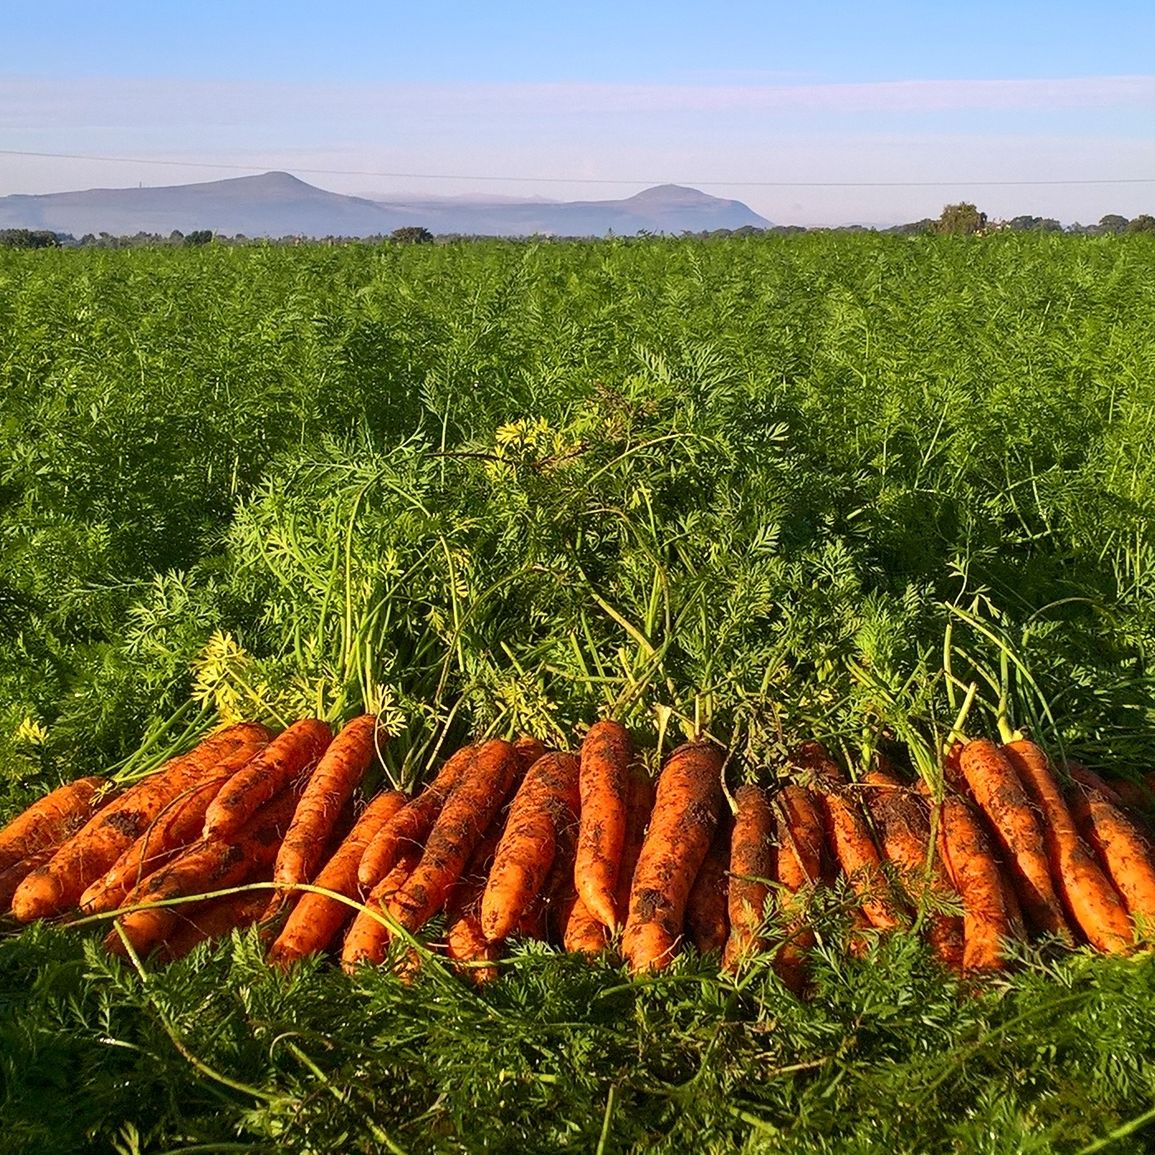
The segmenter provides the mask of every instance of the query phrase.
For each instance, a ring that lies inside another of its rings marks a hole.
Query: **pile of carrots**
[[[418,794],[385,789],[355,811],[355,796],[382,739],[373,716],[365,714],[334,734],[323,721],[303,718],[276,736],[256,722],[230,726],[121,793],[102,778],[85,778],[53,791],[0,831],[0,909],[19,921],[108,915],[110,951],[171,959],[233,928],[260,922],[271,962],[283,967],[313,953],[339,950],[344,968],[385,962],[392,940],[411,938],[440,916],[437,946],[473,982],[493,979],[506,942],[533,937],[590,955],[616,949],[635,974],[664,968],[687,940],[732,972],[765,955],[791,991],[805,991],[808,952],[815,943],[814,896],[840,881],[853,909],[847,948],[859,951],[873,932],[918,931],[945,966],[962,976],[1002,969],[1011,944],[1032,935],[1113,953],[1130,951],[1155,929],[1155,861],[1140,818],[1114,787],[1089,771],[1073,767],[1066,792],[1042,748],[1028,741],[973,739],[944,757],[945,796],[936,800],[923,783],[909,785],[880,757],[854,782],[818,742],[803,742],[773,790],[747,784],[726,795],[724,751],[709,742],[686,743],[668,755],[653,783],[622,724],[606,720],[591,726],[578,753],[547,751],[537,739],[489,740],[457,750]]]

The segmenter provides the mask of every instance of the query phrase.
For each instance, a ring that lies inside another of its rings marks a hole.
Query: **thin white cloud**
[[[693,85],[556,84],[331,86],[132,79],[88,79],[0,78],[0,127],[10,130],[87,128],[111,130],[162,125],[235,126],[256,123],[280,123],[303,115],[307,121],[351,116],[357,121],[385,116],[420,115],[429,118],[496,115],[504,112],[537,117],[553,115],[736,113],[789,114],[913,114],[988,111],[1155,108],[1155,75],[1041,79],[925,80],[838,84]]]

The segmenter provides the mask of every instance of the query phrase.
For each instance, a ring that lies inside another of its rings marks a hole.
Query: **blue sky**
[[[1071,220],[1155,210],[1155,2],[899,3],[667,3],[501,4],[216,3],[46,2],[8,5],[0,57],[0,194],[107,185],[180,183],[278,167],[335,191],[376,194],[487,194],[593,198],[626,195],[666,179],[737,197],[772,219],[802,223],[887,222],[935,214],[948,200],[971,199],[996,216],[1030,212]],[[73,158],[12,155],[20,153],[76,154]],[[1014,183],[1112,180],[1132,183]]]

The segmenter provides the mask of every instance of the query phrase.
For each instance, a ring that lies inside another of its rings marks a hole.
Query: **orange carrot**
[[[474,760],[478,747],[468,746],[456,752],[445,762],[431,784],[415,797],[384,826],[367,846],[358,871],[361,887],[371,888],[386,875],[405,849],[422,846],[427,838],[448,797]]]
[[[346,973],[352,973],[359,964],[365,963],[377,966],[384,962],[392,936],[389,927],[382,917],[392,899],[407,880],[420,859],[420,852],[416,847],[404,851],[385,877],[373,889],[365,901],[365,909],[358,913],[345,937],[341,957],[341,964]]]
[[[790,916],[786,936],[774,959],[775,971],[789,990],[801,997],[807,984],[807,953],[816,940],[813,931],[804,921],[807,893],[821,882],[824,835],[822,821],[816,801],[807,789],[795,784],[786,784],[774,798],[775,879],[782,893],[780,903],[784,915]]]
[[[225,770],[233,771],[254,756],[269,739],[269,730],[256,723],[241,723],[211,736],[188,753],[172,760],[106,805],[43,866],[29,874],[13,897],[13,912],[21,922],[59,914],[75,905],[88,886],[111,868],[124,851],[146,831],[163,808],[203,780]]]
[[[579,759],[572,754],[557,752],[537,760],[527,774],[512,803],[504,832],[498,844],[493,864],[482,900],[481,913],[482,928],[488,941],[500,941],[512,932],[525,908],[541,893],[555,856],[559,828],[575,821],[579,802]]]
[[[630,766],[627,796],[626,824],[614,900],[615,909],[623,916],[628,913],[630,892],[637,863],[654,803],[654,789],[652,781],[644,766],[639,761]]]
[[[471,854],[511,789],[519,769],[512,744],[502,740],[493,740],[479,747],[461,779],[449,795],[430,832],[420,861],[405,884],[389,903],[389,910],[400,925],[411,932],[416,931],[440,909],[452,884],[467,864]]]
[[[614,897],[625,834],[629,783],[629,765],[633,758],[633,747],[628,731],[619,722],[608,720],[596,723],[588,732],[581,749],[580,794],[580,820],[575,871],[577,890],[587,910],[612,931],[619,921]]]
[[[311,880],[321,862],[333,825],[372,761],[376,751],[377,720],[375,715],[367,714],[353,719],[336,736],[325,750],[306,786],[274,866],[273,879],[279,886],[288,887]]]
[[[566,952],[596,956],[606,948],[608,941],[607,929],[587,908],[579,895],[575,891],[561,907],[559,921],[562,926],[562,941]]]
[[[737,806],[730,846],[729,884],[728,895],[729,936],[725,945],[723,964],[728,971],[736,971],[750,956],[765,948],[765,940],[760,933],[775,867],[775,830],[774,811],[764,790],[754,785],[744,785],[734,793]]]
[[[1097,855],[1100,863],[1122,896],[1128,912],[1136,922],[1139,933],[1146,937],[1155,936],[1155,861],[1150,843],[1136,824],[1120,809],[1095,790],[1077,790],[1073,795],[1071,809],[1080,830]]]
[[[128,892],[146,877],[165,865],[200,837],[206,809],[230,776],[226,774],[208,779],[190,787],[186,792],[166,805],[139,838],[128,847],[106,873],[89,885],[79,898],[79,906],[86,915],[114,909],[119,906]]]
[[[1125,807],[1127,803],[1115,788],[1114,784],[1108,782],[1103,777],[1078,763],[1068,763],[1068,772],[1071,779],[1081,785],[1099,792],[1112,804],[1119,807]]]
[[[1006,904],[1000,870],[992,851],[990,841],[976,813],[965,799],[949,794],[942,802],[939,826],[939,849],[951,883],[962,899],[964,914],[964,938],[963,969],[965,973],[1004,969],[1003,942],[1012,937],[1012,927]]]
[[[661,969],[669,964],[683,931],[685,908],[691,886],[706,856],[720,813],[722,798],[720,782],[723,760],[721,752],[709,743],[701,742],[681,746],[670,754],[660,775],[655,803],[634,874],[627,919],[622,938],[622,951],[633,973]]]
[[[697,873],[687,899],[686,923],[699,955],[722,951],[726,945],[730,931],[727,907],[729,883],[727,875],[730,854],[731,814],[723,807],[705,858]]]
[[[513,743],[514,749],[519,765],[520,777],[524,776],[536,761],[547,753],[547,749],[541,741],[534,737],[527,735],[521,735]]]
[[[159,952],[159,957],[164,961],[175,961],[185,956],[201,943],[226,936],[234,929],[243,929],[257,922],[266,904],[268,891],[262,889],[239,891],[202,904],[193,904],[194,908],[180,907],[180,922],[168,936]],[[250,881],[269,881],[272,872],[267,869],[261,872],[262,877]]]
[[[1044,845],[1058,891],[1067,912],[1092,945],[1102,952],[1124,953],[1132,943],[1132,930],[1126,907],[1079,834],[1076,824],[1062,796],[1058,781],[1044,751],[1033,742],[1023,740],[1008,742],[1002,749],[1033,802],[1041,811]]]
[[[820,773],[816,781],[826,833],[839,864],[855,893],[861,900],[862,908],[872,926],[882,930],[896,930],[905,920],[905,913],[894,895],[881,867],[881,858],[863,814],[851,795],[849,787],[842,785],[834,774]]]
[[[58,847],[89,821],[98,806],[110,796],[108,779],[100,777],[85,777],[59,787],[34,803],[0,830],[0,872],[50,847]]]
[[[282,968],[310,954],[326,950],[332,943],[344,924],[352,918],[352,908],[338,898],[310,891],[302,894],[269,951],[269,962]],[[398,791],[385,791],[371,800],[344,841],[318,874],[314,882],[317,887],[348,898],[355,898],[358,892],[357,869],[366,846],[375,834],[406,802],[406,796]]]
[[[1052,881],[1040,823],[1023,786],[1003,751],[989,739],[979,738],[966,743],[961,753],[960,768],[974,798],[988,819],[1003,850],[1029,924],[1038,932],[1054,935],[1070,946],[1074,940]]]
[[[326,723],[311,717],[295,722],[279,735],[256,757],[234,775],[213,800],[205,813],[204,838],[226,838],[241,827],[260,807],[317,764],[332,738],[332,731]]]
[[[873,770],[863,777],[865,801],[875,829],[884,858],[892,864],[899,882],[916,906],[951,899],[951,885],[938,852],[931,854],[929,819],[922,798],[893,775],[881,770]],[[964,944],[962,918],[932,907],[927,916],[927,940],[936,956],[949,970],[961,971]]]
[[[475,849],[465,869],[451,888],[446,900],[446,953],[460,974],[479,986],[498,977],[497,967],[491,965],[501,956],[501,943],[489,943],[481,928],[481,900],[504,824],[499,815]]]
[[[298,791],[285,790],[257,811],[227,842],[219,839],[203,839],[189,848],[165,867],[150,876],[126,896],[123,906],[127,908],[140,905],[140,909],[126,910],[117,921],[117,926],[138,953],[145,954],[162,944],[176,928],[181,917],[179,906],[144,905],[230,888],[246,881],[258,872],[272,864],[299,797]],[[126,948],[115,926],[105,940],[105,946],[115,954],[126,954]]]
[[[0,916],[9,912],[13,896],[21,883],[31,872],[49,861],[55,852],[54,847],[48,847],[0,871]]]

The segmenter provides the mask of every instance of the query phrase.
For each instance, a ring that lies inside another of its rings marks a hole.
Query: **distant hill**
[[[165,187],[109,189],[0,197],[0,228],[44,229],[76,235],[190,232],[205,229],[228,235],[267,236],[363,236],[387,234],[403,226],[423,226],[436,234],[513,235],[546,234],[573,236],[694,231],[769,226],[769,222],[738,201],[717,198],[693,189],[672,185],[657,186],[622,200],[566,202],[437,198],[406,200],[374,200],[324,191],[281,171],[263,175]]]

